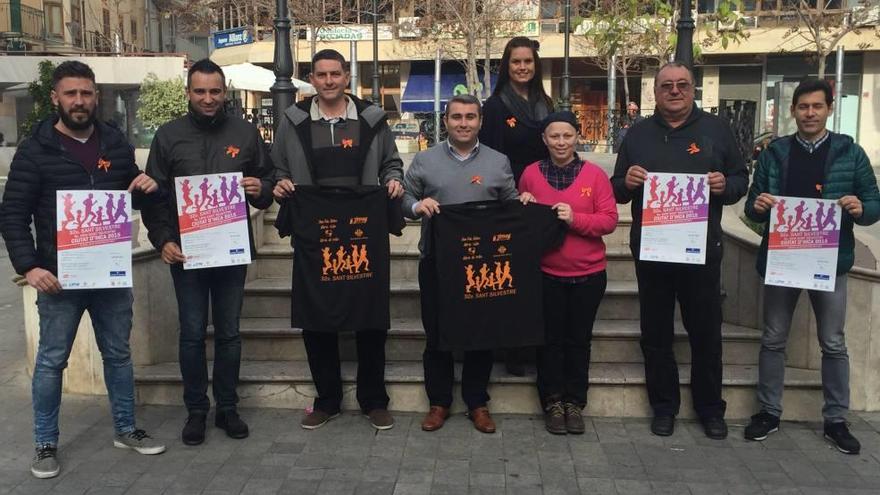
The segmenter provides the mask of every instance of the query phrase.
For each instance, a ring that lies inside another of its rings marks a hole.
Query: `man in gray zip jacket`
[[[327,49],[313,55],[310,81],[317,91],[317,95],[290,107],[281,116],[272,151],[277,181],[274,191],[275,199],[282,200],[294,194],[296,185],[347,186],[362,185],[387,185],[389,198],[402,197],[403,168],[384,111],[376,106],[345,93],[350,77],[345,59],[338,51]],[[312,375],[318,395],[313,408],[300,422],[304,429],[317,429],[339,414],[343,397],[337,334],[303,328],[303,338]],[[360,407],[376,429],[390,429],[393,425],[393,419],[386,409],[389,401],[384,382],[386,329],[364,329],[356,333],[358,357],[357,396]]]

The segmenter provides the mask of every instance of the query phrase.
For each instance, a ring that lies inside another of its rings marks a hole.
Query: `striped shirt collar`
[[[448,139],[447,141],[448,149],[450,153],[453,157],[459,161],[464,161],[468,159],[474,155],[479,151],[479,142],[478,140],[474,146],[467,155],[460,155],[459,153]]]
[[[826,130],[825,134],[821,137],[812,142],[802,138],[799,133],[795,133],[796,140],[807,152],[811,154],[815,152],[824,142],[826,142],[831,133]]]

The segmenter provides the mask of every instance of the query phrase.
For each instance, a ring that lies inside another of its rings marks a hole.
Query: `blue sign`
[[[217,49],[253,43],[254,41],[250,31],[245,27],[228,30],[215,32],[213,36],[214,46]]]

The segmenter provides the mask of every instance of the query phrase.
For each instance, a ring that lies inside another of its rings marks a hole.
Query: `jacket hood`
[[[44,147],[60,150],[62,149],[61,143],[57,133],[54,128],[59,119],[58,114],[53,114],[38,123],[32,133],[32,137]],[[124,141],[125,137],[117,127],[96,119],[94,125],[101,139],[101,143],[102,148],[107,148],[117,146],[120,141]]]
[[[388,118],[386,112],[376,105],[367,101],[350,94],[345,95],[354,102],[358,115],[372,128],[374,128]],[[285,115],[295,127],[310,117],[309,113],[313,99],[318,96],[312,96],[291,106],[285,111]]]

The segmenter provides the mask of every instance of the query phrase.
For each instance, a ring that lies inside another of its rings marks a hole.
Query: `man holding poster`
[[[136,426],[134,415],[134,382],[129,340],[132,323],[132,291],[128,283],[113,288],[63,289],[65,277],[59,271],[58,245],[74,244],[61,240],[72,231],[85,232],[76,239],[92,237],[93,229],[114,229],[120,214],[118,208],[113,214],[96,205],[105,193],[129,196],[137,209],[157,190],[157,184],[137,169],[132,148],[120,130],[96,119],[98,95],[93,70],[79,61],[67,61],[57,66],[53,74],[51,97],[58,113],[35,125],[32,135],[20,144],[13,158],[0,211],[0,228],[14,268],[37,292],[40,333],[32,384],[36,453],[30,470],[36,478],[52,478],[61,472],[56,458],[59,438],[59,413],[62,394],[62,378],[83,312],[88,310],[103,362],[104,374],[114,422],[116,447],[133,449],[141,454],[158,454],[166,449]],[[30,227],[32,220],[36,230],[36,247]],[[129,232],[127,246],[129,267],[131,245]]]
[[[256,208],[265,209],[272,204],[272,165],[256,128],[236,116],[227,115],[224,109],[226,90],[225,78],[221,68],[205,58],[191,65],[187,78],[188,114],[158,128],[152,143],[146,170],[168,193],[168,200],[144,211],[144,221],[149,231],[149,239],[170,267],[178,303],[180,326],[179,357],[188,417],[181,436],[186,445],[197,445],[204,441],[207,415],[209,411],[207,362],[205,344],[209,307],[212,312],[215,344],[213,378],[213,394],[216,404],[215,425],[232,438],[246,438],[249,428],[237,413],[237,392],[241,353],[239,323],[247,268],[253,248],[247,208],[238,189],[243,190],[247,203]]]
[[[880,219],[880,196],[872,167],[865,151],[848,136],[829,132],[825,124],[833,109],[833,93],[828,81],[806,78],[794,91],[791,108],[798,130],[796,134],[775,140],[760,156],[744,211],[750,219],[766,225],[757,261],[758,272],[765,278],[764,297],[764,329],[760,353],[757,398],[762,410],[754,416],[744,433],[746,439],[760,441],[778,429],[782,412],[786,345],[793,315],[802,288],[806,288],[816,317],[818,338],[822,353],[822,364],[824,436],[845,454],[859,454],[861,443],[850,433],[845,421],[849,405],[849,361],[844,334],[846,310],[847,273],[854,263],[853,224],[870,225]],[[794,247],[801,266],[789,271],[785,264],[769,259]],[[837,263],[822,258],[823,246],[836,246],[831,252]],[[803,274],[811,274],[809,284],[797,279]],[[768,257],[768,244],[772,252]],[[806,245],[811,249],[798,249]],[[823,264],[831,265],[825,270]]]
[[[631,127],[619,151],[612,182],[618,204],[632,201],[631,251],[635,259],[640,302],[641,340],[649,400],[654,414],[650,431],[659,436],[671,436],[680,405],[679,374],[673,351],[675,300],[679,301],[684,326],[690,341],[692,358],[691,383],[694,407],[708,438],[723,439],[728,434],[724,416],[726,404],[722,398],[722,362],[720,272],[722,253],[720,224],[723,206],[736,203],[746,192],[749,177],[742,155],[726,122],[696,107],[694,103],[694,77],[687,65],[670,61],[656,75],[654,90],[657,113]]]

